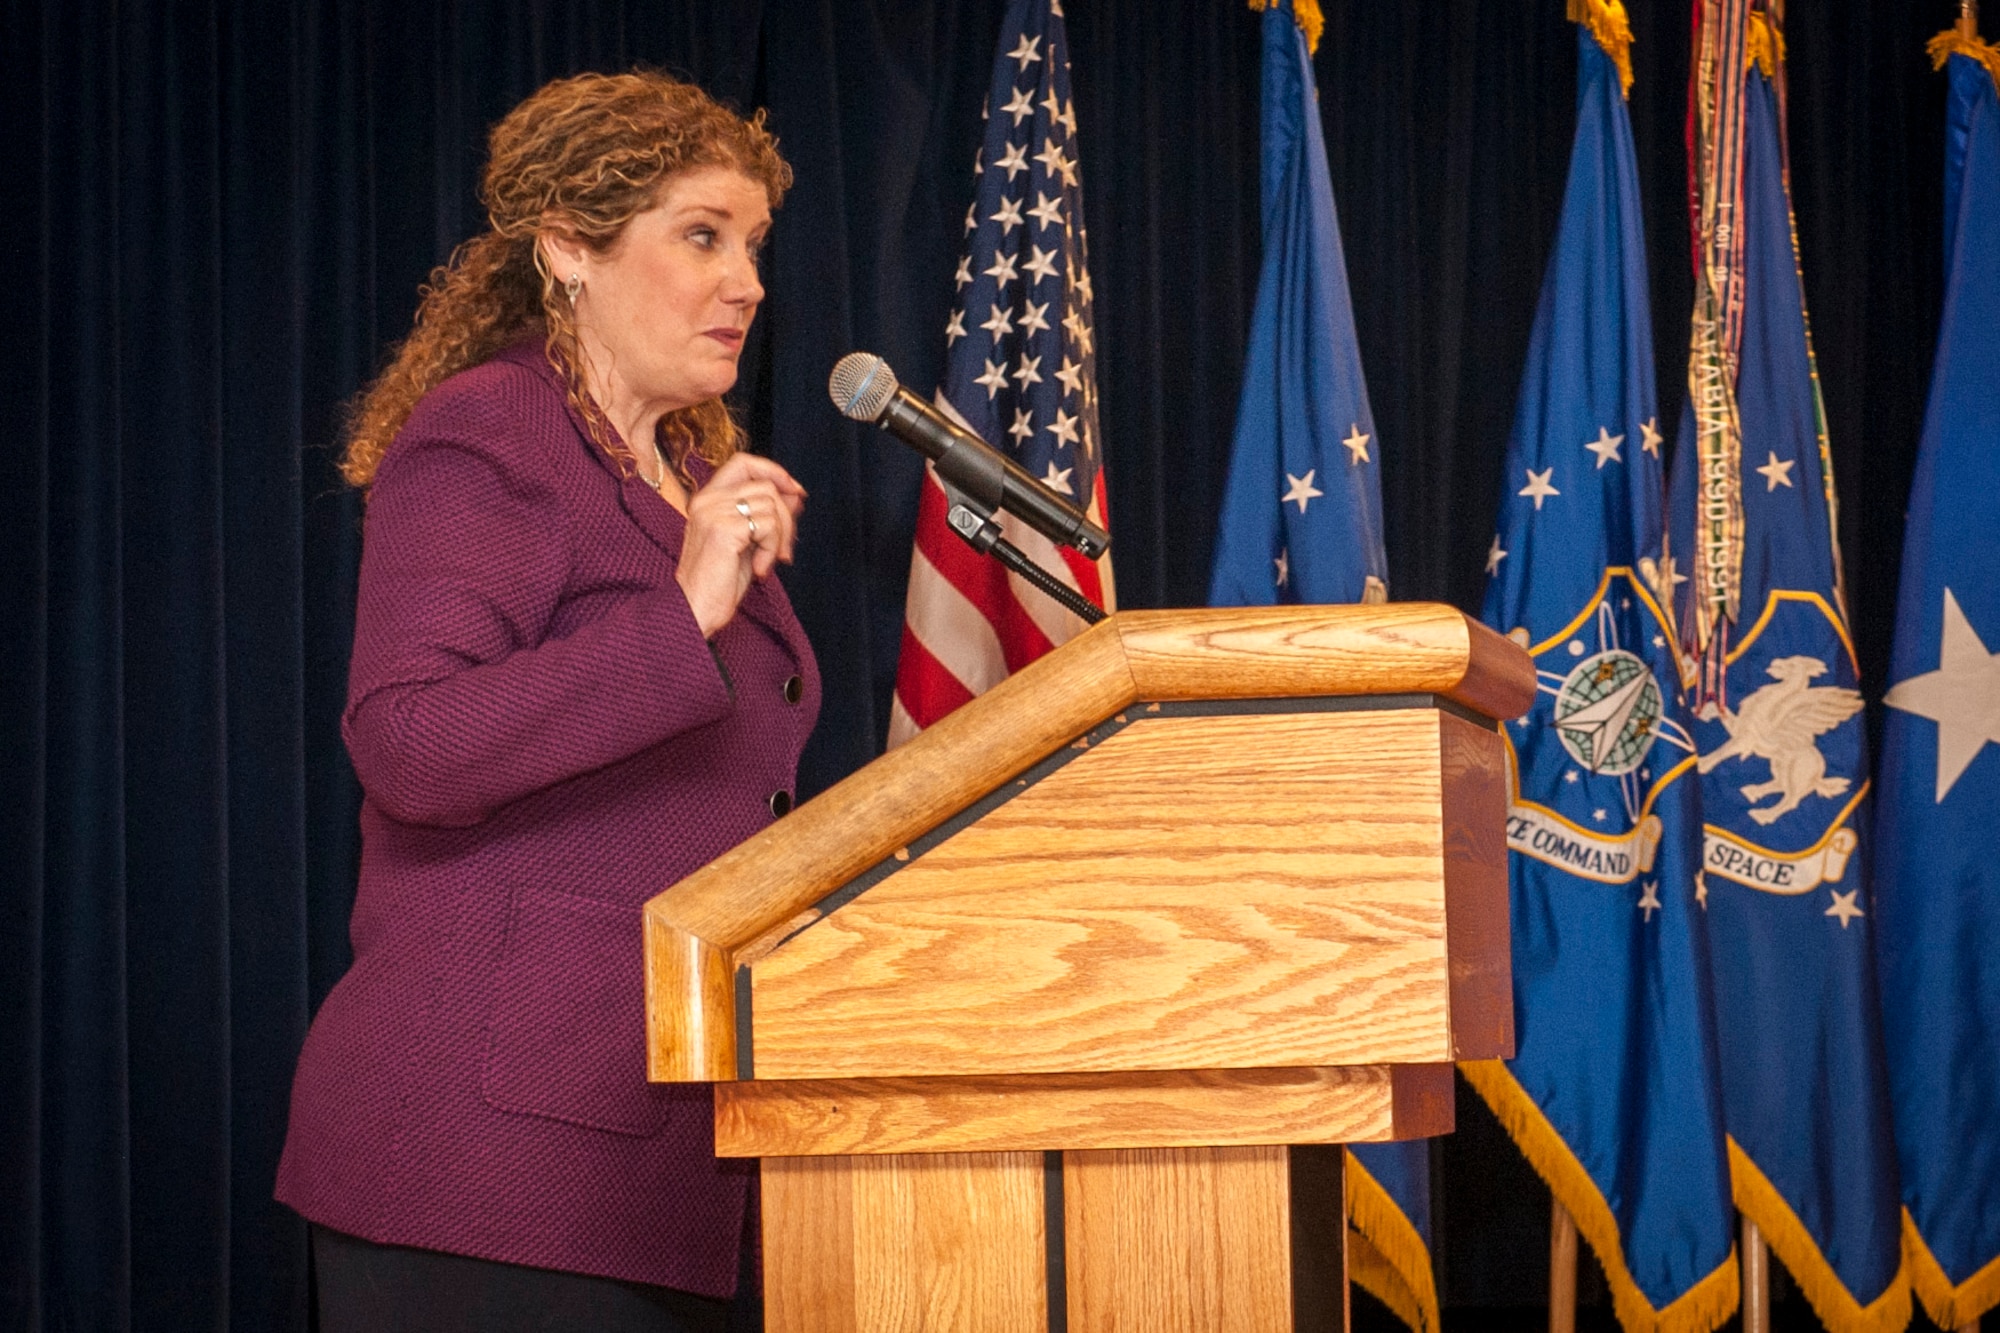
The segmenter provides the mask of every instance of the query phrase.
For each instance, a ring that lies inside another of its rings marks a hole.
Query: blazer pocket
[[[660,1099],[645,1077],[642,938],[640,911],[558,892],[517,889],[505,955],[496,979],[483,1062],[482,1093],[489,1104],[506,1111],[543,1116],[601,1130],[639,1136],[656,1133],[661,1119]]]

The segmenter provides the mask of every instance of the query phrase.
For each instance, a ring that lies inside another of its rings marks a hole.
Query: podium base
[[[763,1163],[765,1307],[768,1333],[1342,1333],[1348,1324],[1341,1150],[1335,1145],[768,1158]]]

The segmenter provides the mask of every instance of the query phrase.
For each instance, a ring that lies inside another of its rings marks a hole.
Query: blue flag
[[[1910,1315],[1909,1288],[1900,1257],[1896,1173],[1873,962],[1873,927],[1860,850],[1869,786],[1862,703],[1835,547],[1834,486],[1793,233],[1778,100],[1765,56],[1745,71],[1741,233],[1743,306],[1733,401],[1740,432],[1735,458],[1703,464],[1686,416],[1673,468],[1674,549],[1707,564],[1740,563],[1740,602],[1735,618],[1720,617],[1694,665],[1705,821],[1703,863],[1734,1200],[1798,1283],[1823,1323],[1835,1333],[1902,1330]],[[1696,517],[1728,511],[1735,517],[1705,529],[1697,548]],[[1695,582],[1683,589],[1682,624],[1693,623]]]
[[[1577,126],[1557,238],[1540,297],[1506,463],[1505,496],[1489,558],[1484,620],[1524,644],[1538,667],[1539,695],[1529,714],[1503,727],[1510,758],[1509,854],[1517,1056],[1511,1061],[1466,1062],[1462,1067],[1600,1258],[1624,1329],[1702,1332],[1724,1323],[1739,1301],[1704,919],[1698,899],[1700,784],[1665,594],[1676,576],[1662,549],[1664,473],[1657,414],[1641,205],[1621,68],[1629,38],[1621,7],[1598,0],[1580,30]]]
[[[2000,544],[2000,155],[1999,52],[1986,45],[1984,66],[1958,45],[1932,46],[1949,65],[1946,213],[1947,288],[1927,415],[1909,504],[1896,633],[1880,763],[1874,863],[1885,1022],[1905,1209],[1905,1245],[1917,1294],[1933,1320],[1946,1329],[1971,1323],[2000,1303],[2000,1045],[2000,870],[1992,845],[2000,794],[2000,711],[2000,580],[1992,565]]]
[[[1309,54],[1287,0],[1280,0],[1264,14],[1261,181],[1264,250],[1209,596],[1210,605],[1377,602],[1386,598],[1386,562],[1382,537],[1378,447],[1363,377]]]
[[[1308,46],[1288,0],[1275,0],[1263,15],[1261,199],[1263,222],[1263,258],[1209,597],[1211,605],[1378,602],[1387,598],[1377,446],[1359,355]],[[1420,1333],[1438,1330],[1438,1306],[1431,1264],[1428,1147],[1420,1142],[1357,1146],[1349,1155],[1348,1215],[1357,1237],[1349,1252],[1353,1277]]]

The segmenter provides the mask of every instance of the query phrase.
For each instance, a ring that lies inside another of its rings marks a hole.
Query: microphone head
[[[828,388],[833,404],[844,415],[857,421],[874,422],[880,418],[899,387],[895,373],[880,356],[858,351],[844,356],[834,367],[829,379]]]

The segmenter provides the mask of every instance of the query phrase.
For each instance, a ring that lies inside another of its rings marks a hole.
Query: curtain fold
[[[7,278],[29,312],[0,361],[0,613],[0,1234],[0,1328],[305,1330],[309,1283],[302,1223],[269,1199],[295,1056],[311,1011],[347,964],[359,794],[339,740],[361,512],[332,467],[343,407],[408,327],[418,285],[481,221],[475,190],[487,126],[548,77],[641,62],[689,75],[740,107],[765,106],[799,177],[768,252],[768,298],[734,398],[756,441],[812,489],[798,562],[784,576],[826,668],[827,702],[799,787],[817,791],[875,755],[887,724],[920,470],[915,455],[831,412],[825,373],[846,350],[878,351],[921,393],[935,386],[1001,0],[939,6],[927,0],[587,0],[559,7],[480,0],[0,0],[0,156],[12,206],[0,213]],[[1392,595],[1476,605],[1522,353],[1560,197],[1572,116],[1574,41],[1558,0],[1389,5],[1333,0],[1317,62],[1322,114],[1381,444]],[[1120,601],[1134,608],[1202,603],[1257,271],[1257,20],[1238,0],[1069,0]],[[1937,143],[1943,96],[1921,53],[1936,23],[1887,0],[1851,0],[1791,14],[1793,161],[1806,279],[1847,508],[1841,517],[1864,667],[1879,688],[1893,613],[1902,503],[1919,427],[1938,300]],[[1461,1101],[1461,1133],[1439,1146],[1441,1283],[1446,1306],[1537,1303],[1546,1200],[1473,1101]],[[1634,126],[1644,178],[1662,394],[1683,381],[1688,280],[1683,146],[1687,0],[1635,6]]]

